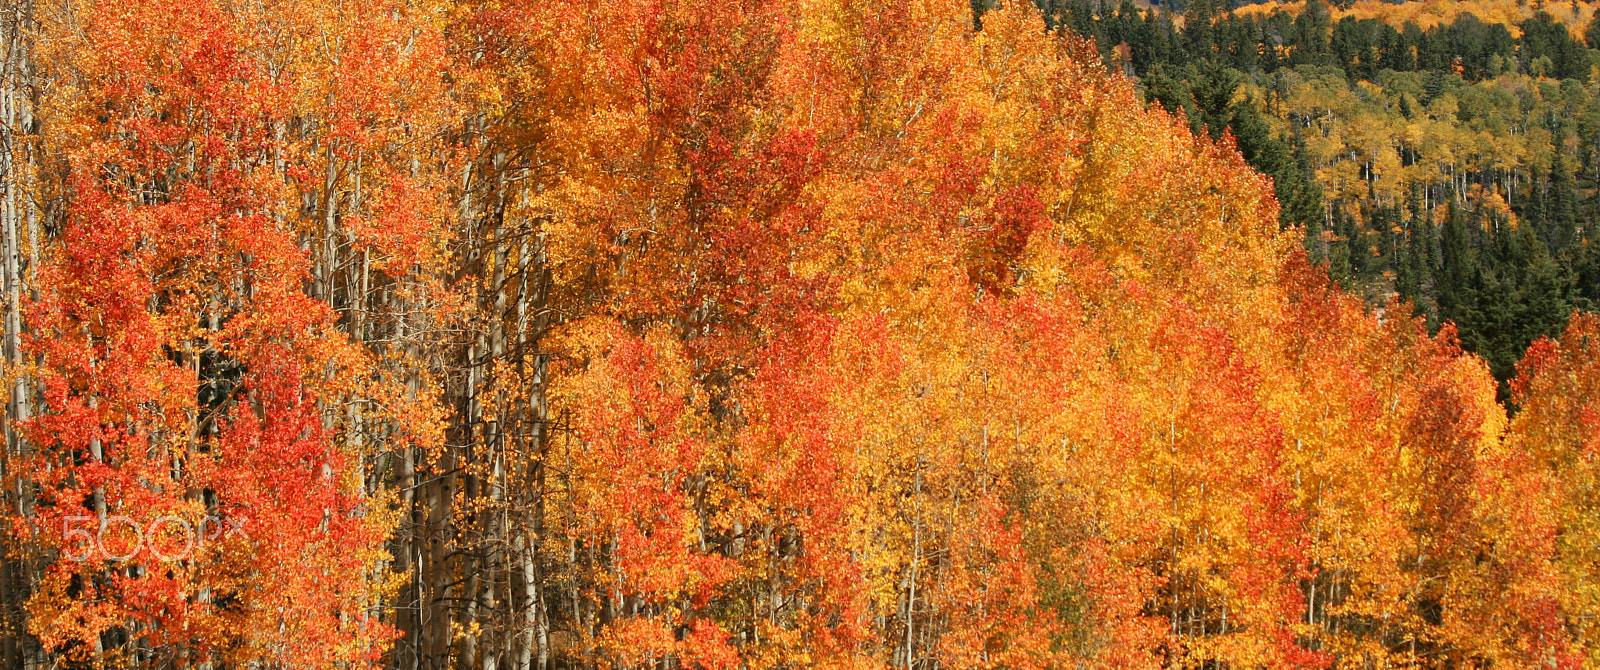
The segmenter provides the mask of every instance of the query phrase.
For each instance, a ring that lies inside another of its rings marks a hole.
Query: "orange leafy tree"
[[[385,441],[428,443],[434,438],[425,399],[399,385],[385,363],[363,344],[363,301],[349,296],[373,283],[398,281],[427,262],[436,198],[397,145],[427,133],[442,41],[417,8],[396,4],[343,12],[313,3],[269,3],[245,9],[216,3],[181,1],[56,7],[41,19],[43,77],[57,87],[39,101],[48,156],[64,183],[49,211],[50,239],[41,242],[20,348],[32,394],[31,414],[14,413],[19,501],[10,531],[26,541],[39,562],[26,625],[42,652],[63,661],[178,666],[270,660],[278,665],[361,665],[377,661],[395,633],[379,614],[388,583],[379,570],[393,518],[383,493],[368,482],[367,463]],[[335,248],[363,258],[361,285],[352,285]]]

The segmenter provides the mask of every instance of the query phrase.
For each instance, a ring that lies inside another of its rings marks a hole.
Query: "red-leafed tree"
[[[56,7],[43,26],[62,39],[47,42],[48,78],[58,86],[42,103],[51,120],[45,137],[66,186],[56,207],[51,245],[41,251],[22,344],[39,397],[31,417],[15,417],[26,444],[26,507],[10,529],[42,551],[46,564],[28,604],[28,631],[62,660],[147,665],[265,662],[287,666],[365,665],[377,661],[394,635],[378,610],[387,582],[378,571],[393,516],[364,469],[379,443],[433,440],[429,415],[362,343],[368,305],[338,252],[359,255],[362,282],[393,281],[427,262],[434,196],[392,148],[430,123],[430,107],[416,104],[437,76],[438,32],[403,3],[346,12],[315,3],[268,3],[249,10],[202,0]]]

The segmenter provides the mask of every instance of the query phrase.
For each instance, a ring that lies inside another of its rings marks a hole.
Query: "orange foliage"
[[[624,667],[1078,668],[1578,665],[1590,651],[1592,548],[1586,450],[1594,445],[1592,318],[1531,357],[1511,432],[1486,366],[1394,304],[1376,313],[1336,289],[1280,226],[1270,180],[1248,168],[1229,138],[1215,143],[1138,98],[1082,41],[1044,31],[1030,3],[1006,3],[974,31],[966,3],[793,0],[499,3],[271,3],[262,9],[173,0],[133,11],[108,4],[84,10],[84,42],[62,47],[59,147],[74,189],[32,313],[30,347],[48,411],[20,423],[39,451],[28,466],[40,502],[15,525],[42,548],[72,551],[63,518],[112,514],[250,518],[249,537],[225,540],[176,570],[104,560],[56,560],[30,603],[32,633],[63,657],[104,660],[103,633],[120,629],[175,660],[340,667],[377,661],[396,621],[432,646],[428,664],[546,663]],[[453,619],[375,618],[390,517],[378,442],[439,474],[398,481],[415,528],[417,608]],[[450,563],[470,551],[531,556],[511,578]],[[359,253],[366,274],[393,285],[381,313],[344,273]],[[495,438],[507,408],[521,402],[537,426],[523,442]],[[507,304],[505,285],[548,280],[537,300]],[[466,533],[496,524],[504,535],[469,546]]]

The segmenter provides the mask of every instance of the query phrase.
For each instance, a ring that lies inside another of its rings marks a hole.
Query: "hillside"
[[[498,3],[463,0],[36,3],[5,17],[2,235],[7,396],[0,653],[6,667],[770,668],[1579,667],[1600,662],[1597,463],[1600,446],[1600,319],[1583,313],[1515,323],[1539,338],[1511,381],[1452,300],[1507,294],[1505,272],[1549,272],[1562,309],[1580,303],[1592,197],[1582,180],[1594,101],[1531,73],[1407,72],[1351,84],[1336,51],[1294,50],[1276,67],[1225,61],[1228,17],[1179,34],[1159,15],[1045,13],[1023,2],[973,15],[967,3],[804,0]],[[1388,139],[1348,158],[1346,144],[1399,113],[1429,139],[1463,123],[1463,109],[1516,110],[1526,165],[1425,148],[1390,168]],[[1043,24],[1140,34],[1118,51]]]
[[[1098,39],[1108,64],[1137,78],[1146,101],[1183,112],[1196,132],[1233,135],[1250,164],[1274,177],[1285,225],[1299,226],[1314,261],[1328,263],[1335,278],[1376,307],[1398,294],[1435,327],[1453,321],[1466,347],[1489,360],[1507,400],[1516,362],[1532,340],[1559,333],[1572,309],[1592,309],[1600,297],[1600,260],[1592,241],[1600,211],[1595,192],[1600,165],[1596,144],[1599,51],[1587,47],[1594,7],[1583,4],[1545,7],[1555,14],[1514,3],[1387,3],[1252,5],[1219,15],[1203,4],[1190,8],[1189,29],[1178,30],[1160,15],[1127,7],[1100,17],[1082,3],[1060,5],[1057,21]]]

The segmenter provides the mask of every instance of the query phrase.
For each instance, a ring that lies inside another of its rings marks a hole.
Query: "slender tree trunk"
[[[21,349],[22,323],[20,307],[26,292],[26,275],[33,266],[24,263],[23,229],[30,233],[29,257],[37,257],[39,215],[31,183],[36,169],[30,138],[34,133],[34,75],[31,57],[33,0],[17,0],[0,11],[0,237],[5,305],[3,319],[3,370],[0,374],[11,373],[24,363]],[[0,540],[0,660],[6,668],[39,667],[43,662],[36,644],[24,634],[25,614],[21,607],[31,595],[37,575],[35,563],[25,553],[9,551],[9,540]],[[8,389],[4,415],[4,449],[0,451],[0,482],[9,483],[3,495],[6,503],[0,518],[12,514],[23,516],[30,511],[29,491],[20,479],[13,481],[15,463],[29,455],[29,446],[16,431],[14,422],[28,419],[31,414],[28,381],[18,374]]]

